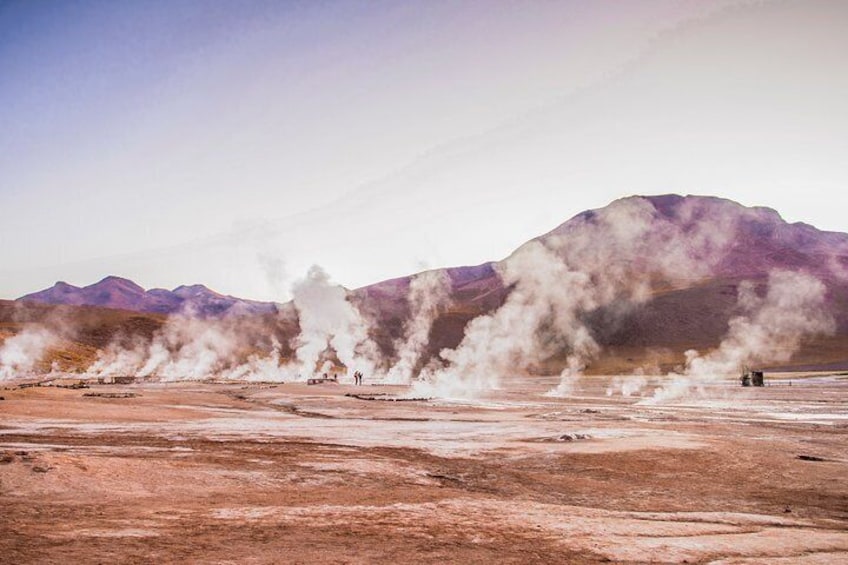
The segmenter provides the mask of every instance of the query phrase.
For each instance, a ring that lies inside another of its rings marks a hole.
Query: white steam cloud
[[[450,279],[444,270],[435,270],[422,273],[412,278],[407,298],[410,306],[410,317],[405,327],[404,337],[396,343],[397,360],[387,373],[385,382],[395,384],[407,384],[411,382],[415,370],[427,349],[431,329],[436,318],[450,302]]]
[[[58,339],[54,334],[44,327],[36,326],[26,328],[17,334],[6,338],[0,347],[0,380],[8,380],[32,373],[36,366],[51,346],[55,345]]]
[[[635,394],[640,394],[644,387],[648,385],[648,380],[641,371],[636,374],[629,376],[617,376],[613,377],[606,391],[606,396],[612,396],[617,392],[624,397],[629,397]]]
[[[104,377],[131,375],[142,377],[156,377],[165,381],[184,380],[197,380],[212,377],[235,378],[250,378],[258,380],[281,380],[279,343],[272,339],[272,351],[268,355],[248,354],[252,341],[262,328],[252,328],[250,322],[242,318],[226,318],[219,320],[209,320],[180,316],[172,316],[150,341],[138,340],[129,347],[114,342],[98,353],[98,358],[87,370],[88,374]]]
[[[759,296],[753,283],[747,280],[738,287],[738,305],[745,313],[730,320],[728,333],[716,350],[704,355],[692,350],[686,352],[685,372],[657,389],[647,402],[662,402],[702,393],[704,385],[732,374],[738,375],[744,366],[755,366],[765,363],[780,363],[788,361],[800,348],[804,339],[817,335],[832,333],[836,327],[834,319],[826,306],[826,287],[820,280],[808,274],[781,270],[770,273],[766,295]]]
[[[326,272],[318,266],[313,266],[305,279],[295,284],[293,289],[294,305],[299,315],[300,333],[296,340],[296,370],[299,374],[307,376],[329,371],[334,363],[324,356],[330,349],[334,351],[338,360],[349,372],[358,371],[371,375],[375,372],[380,356],[376,345],[369,337],[369,325],[357,308],[348,300],[347,292],[343,287],[332,284]]]
[[[734,216],[719,209],[698,207],[697,203],[684,202],[671,218],[662,214],[645,198],[634,197],[620,200],[601,210],[585,214],[565,224],[562,229],[523,246],[497,267],[503,283],[512,289],[504,304],[493,313],[476,318],[467,325],[463,340],[456,349],[443,351],[441,355],[448,366],[428,373],[426,382],[416,385],[416,394],[444,396],[473,396],[497,387],[502,375],[521,373],[533,369],[559,351],[566,350],[568,355],[560,386],[550,394],[569,395],[583,369],[599,353],[600,348],[584,320],[586,314],[602,307],[615,307],[623,311],[648,300],[657,285],[669,286],[703,277],[722,256],[732,236]]]
[[[205,319],[188,316],[171,316],[151,340],[138,340],[128,345],[118,340],[99,352],[98,359],[88,369],[88,374],[106,377],[124,375],[157,378],[163,380],[198,380],[212,377],[227,379],[274,381],[305,380],[323,372],[331,372],[337,361],[349,371],[358,370],[370,375],[375,372],[380,357],[376,344],[369,338],[369,325],[356,307],[348,299],[347,291],[342,287],[331,283],[328,275],[319,266],[313,266],[306,277],[293,285],[293,305],[300,327],[300,332],[291,344],[295,350],[294,359],[284,360],[283,347],[276,337],[267,335],[269,329],[260,322],[244,316],[228,316],[221,319]],[[257,341],[265,341],[264,346],[257,349]]]

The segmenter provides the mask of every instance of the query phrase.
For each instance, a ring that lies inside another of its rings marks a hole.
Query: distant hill
[[[130,280],[114,276],[109,276],[96,283],[83,287],[78,287],[59,281],[53,287],[21,297],[17,301],[24,302],[59,305],[92,306],[149,313],[170,314],[178,313],[200,317],[214,317],[226,314],[261,314],[276,312],[276,304],[242,299],[217,293],[202,285],[180,286],[172,290],[160,289],[146,290]]]

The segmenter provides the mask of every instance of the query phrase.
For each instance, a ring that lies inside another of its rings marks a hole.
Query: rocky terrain
[[[88,389],[3,387],[0,438],[0,555],[9,563],[187,562],[194,563],[448,563],[666,563],[808,565],[848,561],[848,487],[844,441],[848,419],[845,377],[787,375],[759,389],[739,387],[735,380],[715,384],[699,400],[652,405],[639,398],[607,397],[608,377],[584,377],[580,394],[567,399],[542,396],[557,380],[548,377],[505,381],[503,389],[475,402],[439,401],[387,402],[367,398],[395,398],[402,387],[284,384],[143,383],[134,385],[92,385]]]

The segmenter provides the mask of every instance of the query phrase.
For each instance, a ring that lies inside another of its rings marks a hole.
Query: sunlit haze
[[[336,282],[352,288],[430,268],[494,261],[576,214],[630,194],[706,194],[777,209],[788,221],[802,221],[827,230],[846,231],[848,172],[848,3],[841,1],[613,1],[241,2],[178,0],[137,2],[86,1],[50,2],[7,1],[0,4],[0,295],[11,299],[62,280],[85,286],[113,273],[151,288],[200,282],[220,292],[255,299],[286,301],[311,264],[321,265]]]

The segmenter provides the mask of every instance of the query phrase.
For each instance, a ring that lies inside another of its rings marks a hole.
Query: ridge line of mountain
[[[720,279],[760,278],[775,268],[806,271],[823,278],[833,278],[834,269],[843,269],[848,274],[848,234],[821,230],[802,222],[788,223],[773,209],[761,206],[747,207],[728,199],[712,196],[664,195],[625,197],[602,208],[581,212],[552,230],[531,240],[543,243],[551,238],[566,237],[581,222],[588,221],[621,201],[644,198],[658,214],[676,221],[713,222],[716,229],[722,229],[724,219],[733,218],[736,232],[729,253],[712,271],[711,278]],[[279,303],[251,300],[218,293],[201,284],[181,285],[171,290],[156,288],[146,290],[131,280],[110,274],[92,285],[78,287],[61,280],[52,287],[20,297],[17,301],[56,304],[96,306],[142,312],[168,314],[178,313],[203,317],[213,317],[228,314],[261,314],[279,312]],[[496,306],[505,293],[497,271],[498,260],[477,265],[443,268],[450,278],[452,293],[459,302],[471,302],[484,309]],[[368,300],[396,302],[405,300],[412,274],[382,281],[350,291],[354,296]]]

